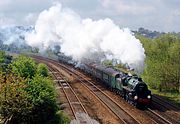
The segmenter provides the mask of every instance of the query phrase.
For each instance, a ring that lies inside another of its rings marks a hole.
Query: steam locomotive
[[[151,103],[152,96],[151,95],[151,91],[149,90],[148,89],[147,85],[143,82],[141,78],[140,78],[136,75],[128,75],[128,74],[112,68],[100,65],[93,63],[87,64],[87,63],[82,66],[81,65],[81,69],[85,71],[87,73],[91,75],[102,82],[103,84],[107,86],[113,91],[119,94],[127,101],[132,104],[136,106],[141,106],[148,107]]]
[[[151,103],[152,97],[151,92],[148,88],[146,84],[146,83],[143,82],[141,78],[140,78],[136,75],[130,75],[126,73],[120,71],[113,68],[100,65],[96,64],[97,63],[83,62],[79,67],[80,69],[94,77],[98,80],[99,80],[113,91],[121,95],[125,100],[134,105],[137,106],[149,107]],[[71,61],[70,59],[65,57],[65,58],[61,56],[60,58],[59,56],[59,61],[68,63],[72,63],[72,59]]]

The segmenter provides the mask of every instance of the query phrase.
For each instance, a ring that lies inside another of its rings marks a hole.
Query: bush
[[[46,65],[41,63],[39,64],[38,65],[37,70],[37,74],[43,77],[47,77],[48,75],[48,70]]]
[[[33,59],[23,56],[19,56],[10,66],[12,70],[9,70],[8,73],[2,72],[0,70],[0,115],[3,117],[12,117],[12,123],[17,124],[65,124],[69,123],[69,119],[60,111],[58,106],[56,102],[56,94],[55,89],[53,85],[53,80],[48,77],[48,70],[45,64],[39,64],[37,68]]]
[[[55,116],[55,114],[58,109],[58,107],[56,103],[56,98],[55,91],[54,89],[52,80],[51,80],[47,78],[42,77],[38,75],[37,75],[29,82],[28,83],[28,88],[27,86],[26,90],[30,96],[30,100],[34,106],[32,110],[30,121],[30,122],[35,123],[45,123],[49,121],[47,120],[51,120],[51,118]]]
[[[0,63],[4,63],[5,59],[5,52],[4,51],[0,51]]]
[[[12,116],[15,122],[22,122],[27,119],[25,117],[29,115],[33,106],[28,99],[29,95],[24,89],[28,86],[25,84],[25,80],[19,77],[17,77],[11,74],[5,74],[7,75],[0,74],[1,79],[2,79],[0,83],[1,87],[0,88],[0,115],[2,115],[4,117],[8,117]]]
[[[36,72],[36,66],[35,61],[28,57],[24,56],[20,55],[22,56],[19,56],[16,60],[12,62],[11,66],[12,70],[12,72],[20,76],[21,77],[28,78],[32,79],[30,78],[33,78]]]

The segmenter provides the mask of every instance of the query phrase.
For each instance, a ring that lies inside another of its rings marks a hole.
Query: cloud
[[[144,14],[148,13],[153,12],[155,11],[155,7],[150,4],[147,3],[149,2],[140,2],[129,0],[126,1],[122,0],[99,0],[101,4],[104,8],[111,9],[115,9],[113,10],[120,14],[130,14],[135,15]]]
[[[5,15],[0,15],[0,26],[5,26],[14,25],[16,22],[14,19],[3,16]]]
[[[180,22],[177,20],[180,20],[180,0],[92,0],[88,1],[84,0],[0,0],[0,15],[3,14],[5,19],[1,19],[1,23],[5,23],[5,20],[9,20],[6,22],[10,22],[10,24],[14,21],[17,25],[21,25],[34,24],[34,21],[39,13],[45,9],[47,9],[56,1],[60,1],[63,6],[71,8],[83,18],[90,18],[95,19],[110,18],[115,21],[115,23],[120,25],[122,27],[128,27],[135,30],[140,27],[148,28],[152,30],[165,31],[169,32],[170,31],[180,31]]]
[[[5,13],[12,12],[10,13],[17,12],[21,13],[26,12],[30,12],[39,11],[39,12],[46,8],[49,8],[47,7],[51,6],[53,0],[1,0],[0,3],[0,12],[7,12]],[[4,2],[5,1],[7,2]]]
[[[52,4],[54,0],[0,0],[0,15],[4,15],[2,20],[2,16],[1,18],[1,24],[4,24],[6,19],[7,20],[6,25],[9,21],[11,25],[14,19],[14,21],[16,24],[17,25],[21,25],[34,24],[34,20],[38,13],[39,13],[43,10],[49,8]]]
[[[108,14],[115,22],[121,26],[129,27],[134,30],[135,30],[140,27],[144,27],[149,29],[152,30],[163,31],[167,32],[176,31],[176,32],[180,31],[180,22],[177,20],[180,20],[180,10],[179,6],[180,2],[179,0],[170,0],[172,1],[166,0],[158,0],[154,1],[150,0],[135,0],[137,1],[131,0],[98,0],[101,5],[102,9],[101,8],[102,13],[105,12],[109,12]]]
[[[8,6],[11,2],[10,0],[1,0],[0,3],[0,8],[3,9]]]
[[[34,24],[37,19],[38,15],[38,13],[29,13],[24,19],[25,22],[29,25]]]

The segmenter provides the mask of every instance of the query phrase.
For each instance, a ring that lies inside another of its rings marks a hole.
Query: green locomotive
[[[94,76],[101,81],[102,81],[102,83],[109,87],[109,88],[115,92],[119,93],[122,97],[130,103],[134,104],[135,105],[149,106],[151,102],[151,92],[148,88],[146,84],[146,83],[143,82],[141,78],[140,79],[137,75],[133,75],[131,76],[125,73],[121,72],[109,67],[99,65],[92,63],[88,64],[84,64],[83,70],[90,74]]]

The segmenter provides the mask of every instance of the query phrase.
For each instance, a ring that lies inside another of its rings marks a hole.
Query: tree
[[[48,76],[48,70],[46,65],[42,63],[40,63],[39,65],[38,63],[37,70],[37,74],[41,76],[46,77]]]
[[[4,51],[0,51],[0,63],[4,63],[5,59],[5,52]]]
[[[56,98],[55,91],[54,89],[52,80],[48,79],[49,78],[42,77],[38,75],[37,75],[32,79],[33,80],[28,82],[28,87],[26,89],[30,96],[30,100],[34,106],[32,110],[31,117],[29,121],[30,122],[36,124],[43,123],[43,124],[48,122],[49,121],[55,116],[57,111],[58,111],[58,107],[56,102]]]
[[[174,90],[179,91],[179,82],[180,72],[179,74],[180,66],[180,50],[179,52],[180,46],[180,39],[177,39],[179,38],[175,36],[170,34],[167,34],[155,39],[150,39],[142,38],[140,37],[146,52],[146,56],[147,56],[145,61],[146,63],[146,67],[143,76],[143,77],[147,83],[148,82],[151,87],[157,89],[159,89],[159,91],[165,90],[174,91]]]
[[[31,114],[31,110],[33,106],[30,103],[28,99],[28,94],[24,89],[28,86],[24,83],[27,82],[23,79],[19,77],[15,76],[12,74],[2,74],[1,72],[0,77],[1,77],[0,84],[0,112],[1,116],[5,117],[9,117],[8,118],[12,116],[12,118],[14,121],[14,123],[22,122],[26,121],[26,119],[25,117],[29,115],[30,112]]]
[[[0,115],[7,118],[12,117],[12,123],[19,124],[67,124],[69,121],[69,119],[63,115],[56,102],[56,94],[55,89],[53,85],[53,80],[48,77],[48,71],[46,65],[42,64],[39,64],[37,68],[34,61],[34,60],[24,56],[19,56],[16,60],[12,62],[8,71],[4,72],[0,72]]]
[[[173,85],[175,86],[175,90],[178,92],[179,92],[180,82],[180,40],[175,42],[174,43],[169,49],[168,52],[169,57],[169,61],[170,65],[169,63],[170,68],[168,72],[170,73],[167,73],[171,75],[168,75],[171,80],[170,81],[172,84]]]
[[[6,72],[7,71],[7,67],[10,62],[11,64],[12,58],[13,57],[9,55],[5,55],[7,54],[3,51],[0,51],[0,70]]]
[[[22,55],[20,56],[19,56],[16,60],[12,62],[11,66],[12,70],[12,72],[20,76],[20,77],[29,78],[33,78],[36,72],[36,66],[35,61],[28,57]]]

